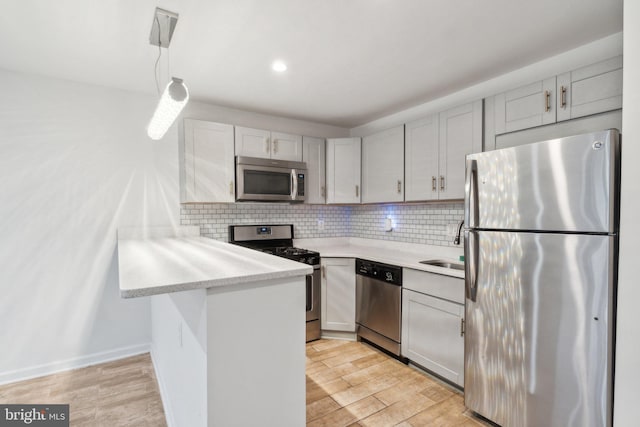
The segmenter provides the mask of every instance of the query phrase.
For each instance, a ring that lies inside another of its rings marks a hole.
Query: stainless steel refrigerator
[[[465,406],[504,427],[581,427],[612,426],[612,382],[618,235],[620,137],[615,129],[466,156],[465,210],[466,324],[465,347]]]

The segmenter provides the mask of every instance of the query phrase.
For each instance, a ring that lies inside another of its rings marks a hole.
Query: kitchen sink
[[[449,261],[435,259],[433,260],[429,260],[419,261],[419,263],[429,265],[457,270],[464,270],[464,264],[458,263],[453,262]]]

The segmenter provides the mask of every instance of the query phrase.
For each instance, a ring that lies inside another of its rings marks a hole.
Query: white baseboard
[[[156,362],[154,355],[154,348],[152,344],[150,353],[157,381],[165,415],[166,422],[168,427],[172,427],[176,426],[174,419],[173,414],[170,403],[168,399],[168,395],[165,383],[160,373],[160,371],[157,367]]]
[[[21,381],[65,371],[107,362],[149,352],[150,350],[150,344],[141,344],[139,345],[129,346],[116,349],[87,355],[78,357],[34,366],[6,372],[0,372],[0,385]]]
[[[355,332],[333,331],[325,330],[321,330],[321,338],[326,339],[334,339],[352,341],[357,341],[357,336]]]

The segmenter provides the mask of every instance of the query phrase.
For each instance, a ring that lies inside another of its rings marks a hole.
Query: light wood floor
[[[466,412],[460,392],[405,365],[362,343],[336,340],[320,340],[306,344],[307,358],[307,426],[326,426],[330,427],[351,426],[416,426],[443,427],[448,426],[475,427],[488,425]],[[129,358],[16,383],[0,386],[0,403],[34,404],[39,403],[57,403],[70,404],[70,426],[150,426],[156,427],[167,426],[152,363],[148,354]]]
[[[307,426],[325,426],[329,427],[352,426],[384,426],[475,427],[488,425],[467,412],[460,392],[391,358],[363,343],[334,340],[320,340],[307,344]]]
[[[166,425],[163,408],[151,359],[149,353],[111,362],[73,370],[21,382],[0,386],[0,402],[7,404],[70,404],[70,426],[105,427],[136,426],[160,427]]]

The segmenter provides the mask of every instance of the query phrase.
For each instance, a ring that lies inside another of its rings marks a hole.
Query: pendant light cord
[[[158,50],[159,48],[158,56],[155,63],[154,70],[154,74],[157,92],[158,95],[160,95],[160,90],[158,74],[158,66],[161,56],[162,51],[161,50],[161,29],[158,17],[156,14],[155,20],[157,24],[158,28]]]

